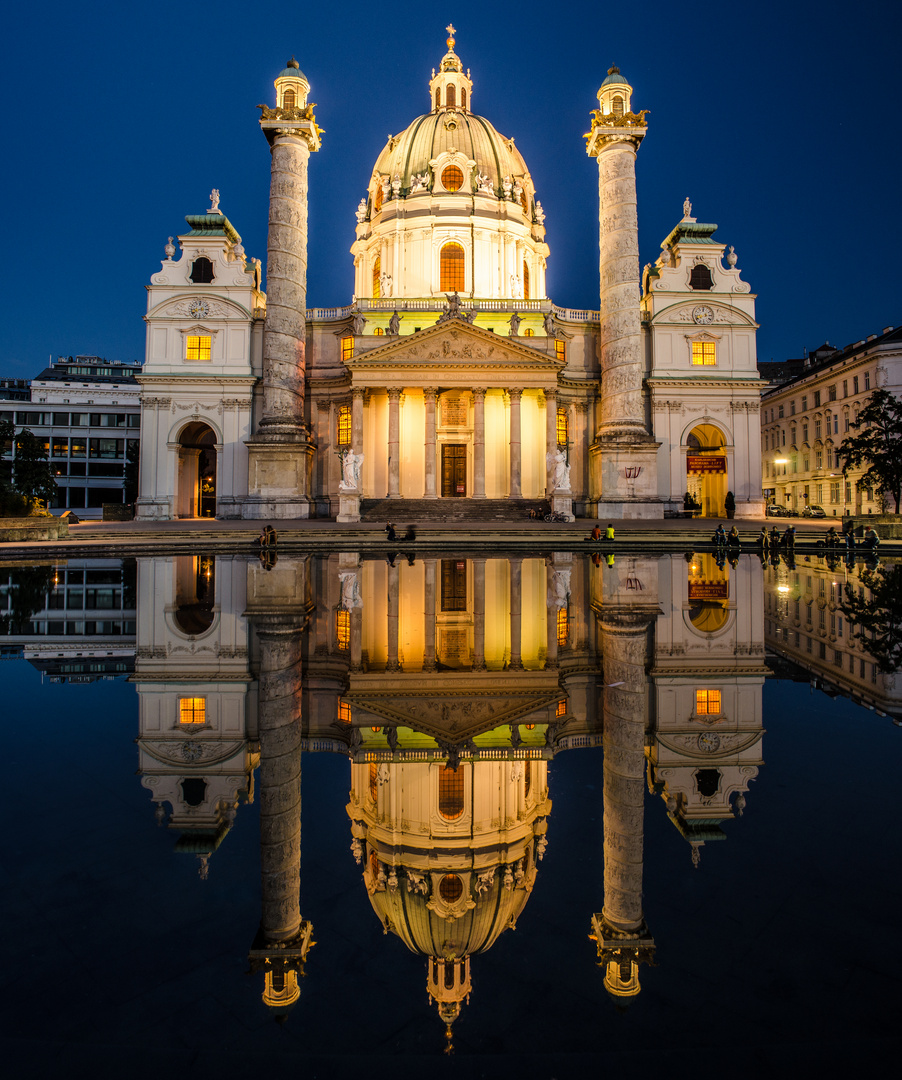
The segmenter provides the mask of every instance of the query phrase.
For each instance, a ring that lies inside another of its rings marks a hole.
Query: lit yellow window
[[[568,410],[563,407],[558,407],[556,417],[556,437],[558,445],[563,446],[567,444],[569,440],[569,425]]]
[[[338,698],[337,718],[340,723],[351,724],[351,707],[349,702],[342,698]]]
[[[384,336],[384,328],[378,327],[373,330],[373,334],[376,336]]]
[[[557,642],[559,646],[564,646],[568,643],[569,629],[569,622],[566,608],[560,608],[557,613]]]
[[[349,649],[350,639],[350,613],[345,610],[338,610],[336,613],[336,642],[338,649],[345,651]]]
[[[294,89],[288,89],[284,91],[283,98],[283,108],[288,109],[293,109],[296,105],[296,95]]]
[[[188,335],[187,339],[186,354],[186,360],[211,360],[211,336]]]
[[[445,292],[463,292],[465,288],[465,256],[464,249],[457,243],[448,243],[441,249],[440,260],[440,291]]]
[[[341,358],[343,362],[351,359],[354,352],[354,338],[351,336],[341,338]]]
[[[562,361],[566,361],[566,343],[559,339],[555,339],[555,358]]]
[[[710,689],[700,689],[696,691],[696,713],[699,715],[706,715],[719,714],[721,711],[721,691]]]
[[[439,774],[439,813],[446,820],[456,820],[462,816],[464,808],[464,778],[462,766],[455,770],[444,765]]]
[[[456,191],[462,187],[464,178],[462,171],[456,166],[452,165],[445,168],[442,173],[441,180],[443,187],[450,192]]]
[[[344,405],[339,408],[337,420],[337,443],[341,446],[349,446],[351,442],[352,423],[351,416],[351,406]]]
[[[716,364],[716,348],[714,342],[702,341],[692,342],[692,364],[700,366],[712,366]]]
[[[524,260],[522,267],[523,291],[523,299],[530,300],[530,282],[529,267]],[[525,191],[521,194],[521,203],[524,211],[528,210]]]
[[[523,336],[526,336],[530,337],[534,336],[534,329],[528,328],[523,331]]]
[[[372,280],[372,294],[373,298],[379,298],[381,295],[381,257],[377,257],[373,263]],[[380,194],[379,204],[381,207],[381,196]],[[381,193],[381,189],[377,190]]]
[[[201,697],[196,698],[185,698],[179,699],[179,722],[182,724],[203,724],[205,721],[205,699]]]
[[[555,713],[556,717],[564,717],[567,713],[567,699],[565,698],[558,701]]]

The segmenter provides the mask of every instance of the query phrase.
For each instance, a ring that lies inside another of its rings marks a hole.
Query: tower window
[[[283,109],[293,109],[296,105],[296,94],[294,89],[285,89],[283,96]]]
[[[461,188],[464,179],[462,171],[457,166],[451,165],[443,170],[441,177],[441,182],[444,188],[450,192],[456,191]]]
[[[349,446],[351,443],[352,419],[351,408],[349,405],[341,405],[338,412],[336,439],[337,444],[341,446]]]
[[[461,88],[461,106],[462,110],[467,108],[467,92],[465,88]]]
[[[462,816],[464,807],[464,782],[463,769],[459,767],[455,771],[445,764],[439,774],[439,813],[446,820],[456,820]]]
[[[381,182],[375,186],[373,197],[373,204],[374,212],[378,212],[382,209],[383,193]]]
[[[612,111],[615,118],[621,118],[624,114],[624,102],[622,96],[617,95],[613,98],[612,107]]]
[[[340,723],[350,724],[352,720],[351,707],[349,702],[342,698],[339,698],[337,705],[337,718]]]
[[[212,338],[209,336],[189,335],[186,340],[186,360],[203,361],[207,361],[211,360],[211,344]]]
[[[456,107],[456,88],[453,84],[447,85],[446,94],[446,105],[449,107]]]
[[[555,358],[562,361],[566,361],[566,343],[562,340],[556,338],[554,342],[555,350]]]
[[[435,110],[439,109],[441,104],[441,93],[439,88],[436,88],[435,93]]]
[[[182,789],[184,801],[186,805],[194,807],[199,806],[204,802],[207,786],[206,781],[200,778],[193,777],[182,780],[180,785]]]
[[[351,359],[354,352],[354,338],[351,336],[346,336],[341,339],[341,358],[343,362]]]
[[[692,365],[701,366],[711,366],[716,365],[716,343],[708,341],[694,341],[692,344],[692,352],[691,361]]]
[[[721,713],[721,691],[712,689],[696,689],[696,715],[716,715]]]
[[[522,333],[522,336],[530,337],[534,336],[534,329],[530,328],[526,328]]]
[[[532,773],[532,762],[528,760],[524,762],[524,797],[528,797],[531,791]],[[528,864],[529,859],[528,850],[524,862]]]
[[[194,698],[183,698],[179,699],[179,724],[205,724],[205,698],[201,697]]]
[[[375,803],[377,799],[378,785],[378,765],[374,760],[369,763],[369,790],[371,800]],[[374,876],[378,876],[378,864],[376,861],[375,866],[375,872]],[[371,853],[371,858],[375,861],[375,853]]]
[[[709,267],[704,264],[698,264],[692,268],[690,276],[690,288],[694,290],[710,290],[713,286],[713,278]]]
[[[569,622],[566,608],[563,607],[558,609],[556,621],[557,625],[557,640],[558,646],[563,647],[567,645],[569,634]]]
[[[442,899],[449,903],[453,903],[460,899],[463,893],[463,884],[461,878],[455,874],[448,874],[442,877],[439,887],[439,891]],[[453,964],[449,964],[448,968],[453,974]]]
[[[522,268],[523,292],[523,297],[526,301],[530,299],[530,278],[529,269],[527,264],[524,260]],[[525,202],[525,193],[524,196],[524,210],[526,209]]]
[[[460,292],[465,290],[465,255],[464,250],[458,243],[448,243],[441,249],[440,260],[440,292]]]
[[[556,440],[558,445],[562,446],[567,444],[569,440],[569,421],[568,410],[564,407],[558,407],[556,417]]]
[[[373,264],[372,279],[372,294],[373,298],[379,298],[381,295],[381,257],[377,256]]]
[[[211,261],[205,257],[200,257],[194,260],[190,276],[190,280],[195,284],[210,283],[214,281],[213,266]]]

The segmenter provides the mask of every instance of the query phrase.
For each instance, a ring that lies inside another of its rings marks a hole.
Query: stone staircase
[[[478,499],[460,498],[426,499],[386,498],[382,499],[362,499],[360,506],[362,522],[386,523],[390,521],[401,527],[420,524],[503,522],[514,525],[528,521],[529,510],[545,504],[543,500]]]

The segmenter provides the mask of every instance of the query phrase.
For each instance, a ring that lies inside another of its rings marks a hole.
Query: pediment
[[[402,371],[408,369],[424,370],[472,369],[474,364],[483,369],[517,369],[554,377],[564,368],[566,362],[539,350],[522,345],[518,341],[498,335],[462,320],[453,319],[429,327],[414,334],[395,337],[384,345],[356,356],[345,362],[350,371],[362,374],[374,369]]]
[[[252,317],[245,307],[229,299],[197,293],[166,298],[149,311],[147,317],[152,318],[197,318],[200,313],[204,319],[239,319],[246,320]],[[201,303],[206,310],[197,308]]]
[[[394,725],[407,727],[442,741],[461,742],[502,725],[517,723],[537,712],[556,705],[560,697],[559,689],[552,690],[476,692],[469,690],[466,694],[444,693],[428,695],[424,693],[389,691],[383,693],[372,691],[349,691],[343,697],[357,709],[362,709]],[[546,716],[537,722],[546,722]]]

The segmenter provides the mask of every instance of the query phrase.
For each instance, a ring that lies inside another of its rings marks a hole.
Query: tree
[[[859,432],[845,437],[838,452],[839,457],[843,459],[842,469],[844,477],[853,468],[865,465],[867,469],[858,480],[859,487],[874,488],[880,495],[889,494],[894,498],[895,514],[899,514],[902,486],[902,402],[883,388],[874,390],[852,427]]]
[[[16,438],[16,454],[13,466],[13,486],[18,493],[31,501],[44,500],[49,504],[56,495],[57,487],[45,448],[37,437],[28,429],[23,429]]]
[[[845,585],[845,600],[840,603],[840,609],[849,621],[857,627],[855,635],[876,662],[880,670],[885,673],[896,672],[902,665],[902,565],[896,564],[890,567],[882,566],[875,569],[863,569],[859,574],[861,583],[870,593],[869,600],[858,594],[851,585]]]
[[[124,472],[124,501],[129,504],[134,503],[138,497],[139,487],[139,442],[135,440],[128,440],[126,450]]]

